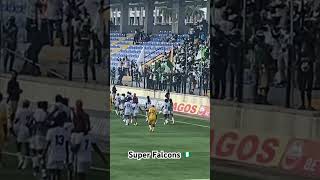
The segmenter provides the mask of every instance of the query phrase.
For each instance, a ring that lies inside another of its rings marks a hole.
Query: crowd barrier
[[[244,132],[254,133],[258,132],[264,134],[270,134],[279,136],[284,137],[295,137],[309,139],[320,139],[320,111],[303,111],[295,109],[289,109],[276,106],[261,105],[251,104],[245,104],[222,101],[214,101],[212,105],[214,109],[212,116],[214,123],[216,129],[235,129]]]
[[[210,101],[209,97],[192,95],[183,94],[175,93],[170,93],[170,98],[173,100],[174,104],[174,111],[180,113],[186,114],[188,115],[199,116],[208,119],[210,118]],[[164,101],[166,92],[162,91],[157,91],[139,88],[130,87],[124,86],[116,86],[117,90],[117,93],[122,94],[127,94],[127,92],[136,93],[136,94],[139,98],[139,104],[144,105],[145,105],[146,97],[149,96],[153,102],[152,103],[159,107],[161,107],[161,106]],[[110,87],[110,91],[112,91],[112,87]]]

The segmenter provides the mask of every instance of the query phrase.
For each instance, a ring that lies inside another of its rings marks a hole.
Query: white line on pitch
[[[208,126],[202,125],[190,123],[181,121],[174,121],[182,124],[186,124],[200,127],[211,128]],[[200,180],[200,179],[199,178],[199,180]]]
[[[90,169],[98,171],[107,172],[109,172],[109,170],[107,169],[95,167],[90,167]],[[2,154],[6,154],[5,155],[17,157],[17,154],[15,153],[6,152],[2,152]],[[27,158],[31,159],[30,155],[29,157],[28,155]]]

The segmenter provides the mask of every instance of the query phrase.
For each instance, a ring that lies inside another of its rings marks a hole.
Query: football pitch
[[[33,176],[33,172],[32,168],[31,161],[28,162],[30,162],[28,168],[24,170],[18,170],[17,167],[17,161],[18,163],[15,153],[15,146],[11,143],[5,150],[4,154],[3,152],[3,157],[4,167],[0,167],[0,174],[1,180],[38,180],[39,178]],[[93,156],[93,162],[92,167],[93,167],[90,171],[87,177],[87,179],[101,180],[106,180],[106,177],[109,177],[109,172],[106,168],[106,165],[102,163],[100,159],[99,158],[95,153]],[[68,178],[65,177],[67,173],[65,170],[63,173],[63,180]]]
[[[110,127],[110,141],[111,152],[110,156],[111,160],[110,169],[112,180],[124,180],[128,179],[135,180],[174,180],[197,179],[209,179],[210,173],[210,134],[209,121],[201,120],[194,118],[190,118],[175,116],[176,123],[173,125],[169,124],[164,126],[162,118],[157,123],[155,132],[149,132],[148,126],[143,116],[139,117],[137,126],[130,125],[126,127],[120,117],[113,112],[111,114]],[[134,160],[128,160],[128,151],[131,150],[137,152],[150,152],[154,150],[170,152],[190,152],[190,157],[182,156],[181,160],[158,160],[154,159]],[[161,117],[164,115],[159,115],[159,119]]]
[[[17,167],[18,162],[16,155],[16,146],[12,137],[11,136],[10,140],[6,146],[3,153],[3,161],[6,165],[4,167],[0,167],[0,179],[3,180],[39,180],[39,177],[34,177],[32,167],[31,161],[29,158],[29,165],[27,169],[23,170],[18,170]],[[104,164],[98,155],[94,152],[92,152],[93,161],[91,167],[91,169],[87,177],[88,180],[105,180],[109,179],[109,164]],[[106,126],[101,123],[106,123],[104,113],[94,112],[90,112],[93,128],[96,133],[105,134],[105,132],[98,132],[101,131],[107,131]],[[97,141],[102,151],[106,152],[105,142]],[[66,176],[67,172],[64,170],[62,180],[67,180]],[[106,157],[109,162],[109,156],[107,151]]]

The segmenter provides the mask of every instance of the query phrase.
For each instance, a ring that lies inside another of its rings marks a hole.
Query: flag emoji
[[[191,153],[189,152],[185,152],[185,157],[187,158],[191,157]]]

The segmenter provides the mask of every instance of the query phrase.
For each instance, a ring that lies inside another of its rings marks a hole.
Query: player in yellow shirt
[[[148,113],[148,117],[149,131],[154,132],[155,126],[157,119],[157,111],[154,105],[152,105],[149,109]]]
[[[2,165],[2,152],[6,138],[7,134],[7,118],[8,120],[7,111],[7,106],[5,100],[3,100],[3,96],[0,92],[0,168]]]

